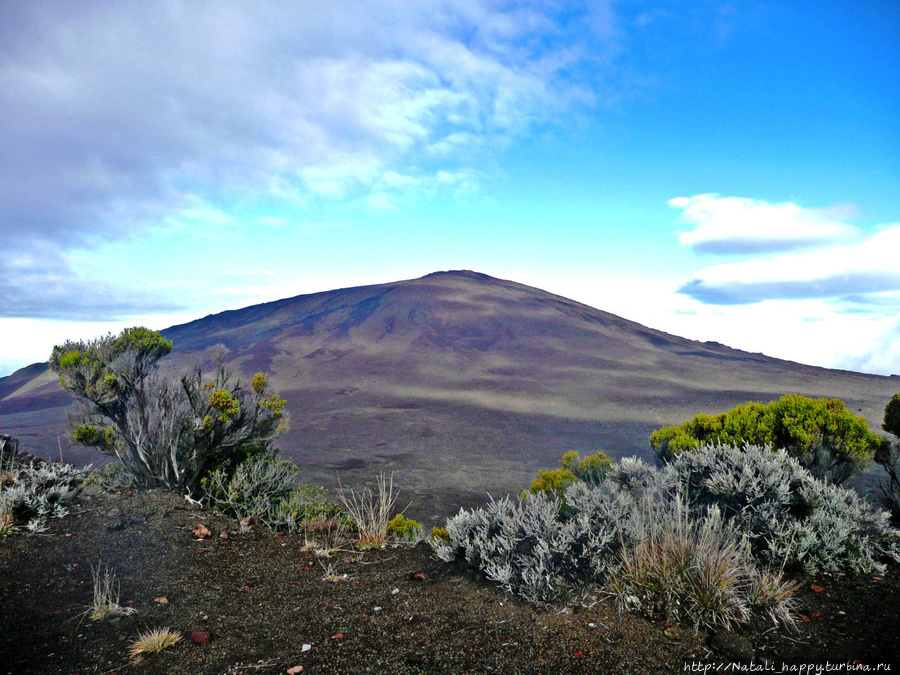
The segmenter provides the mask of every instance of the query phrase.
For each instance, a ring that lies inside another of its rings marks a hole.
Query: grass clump
[[[181,641],[182,637],[178,632],[168,628],[157,628],[139,634],[137,638],[129,644],[129,654],[132,659],[148,654],[160,652],[173,646]]]
[[[675,619],[691,621],[696,625],[731,627],[735,623],[747,621],[754,611],[764,611],[784,622],[792,622],[794,584],[784,582],[780,575],[757,569],[753,561],[747,537],[738,533],[714,506],[701,517],[692,515],[683,499],[677,497],[669,502],[656,502],[649,506],[656,512],[643,514],[638,521],[647,530],[635,536],[632,544],[622,550],[619,563],[607,576],[607,587],[623,608],[632,605],[658,612]]]
[[[93,600],[87,611],[87,616],[93,621],[99,621],[112,617],[127,616],[137,612],[134,608],[123,607],[119,604],[120,592],[120,584],[116,579],[114,573],[109,570],[108,566],[102,566],[98,563],[96,567],[92,567],[93,591]]]
[[[368,487],[357,493],[352,488],[348,494],[341,485],[338,495],[348,516],[352,520],[356,534],[356,544],[359,549],[380,548],[389,543],[391,536],[388,529],[399,493],[394,493],[393,474],[388,477],[381,472],[376,479],[376,488],[374,492]]]

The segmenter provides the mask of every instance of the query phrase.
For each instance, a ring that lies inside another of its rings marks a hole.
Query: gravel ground
[[[43,535],[13,534],[0,543],[0,674],[170,673],[215,675],[248,673],[656,673],[736,671],[731,663],[755,664],[756,672],[798,672],[799,664],[889,664],[898,659],[900,575],[894,566],[882,577],[803,580],[799,597],[801,613],[794,630],[758,622],[733,632],[703,633],[656,618],[621,613],[589,590],[555,607],[537,608],[521,603],[465,570],[438,561],[425,544],[364,552],[343,551],[322,558],[306,548],[302,536],[277,534],[257,528],[241,533],[235,521],[190,505],[177,495],[159,490],[110,494],[88,487],[70,517],[53,523]],[[83,614],[92,599],[92,566],[109,565],[121,584],[120,604],[138,610],[130,616],[94,622]],[[140,631],[167,626],[183,635],[182,641],[163,653],[129,660],[127,647]],[[213,535],[199,541],[192,533],[202,522]]]

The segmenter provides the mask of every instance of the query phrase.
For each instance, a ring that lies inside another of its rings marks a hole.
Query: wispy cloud
[[[873,307],[885,304],[880,294],[900,290],[900,268],[897,263],[896,251],[900,250],[900,223],[883,228],[860,242],[797,253],[786,253],[751,260],[708,267],[698,272],[680,288],[680,292],[706,304],[727,305],[756,303],[767,300],[843,298],[855,305],[866,304],[871,295]]]
[[[868,233],[846,222],[857,211],[848,206],[825,209],[807,209],[792,203],[771,204],[757,200],[703,195],[670,200],[670,205],[683,210],[680,222],[695,225],[695,229],[679,233],[680,241],[703,253],[744,254],[750,259],[705,267],[680,286],[678,292],[704,305],[699,313],[718,324],[734,326],[738,333],[725,338],[741,345],[741,332],[753,336],[752,341],[774,355],[855,370],[888,374],[896,372],[900,359],[899,326],[895,321],[900,312],[900,266],[896,255],[900,248],[900,222],[884,225]],[[770,328],[774,323],[791,332],[794,348],[783,345]],[[825,318],[828,326],[826,336],[820,333]]]
[[[119,288],[115,284],[86,278],[72,271],[67,261],[49,247],[37,247],[28,254],[0,256],[0,316],[90,321],[104,321],[134,316],[136,307],[144,308],[145,313],[173,312],[182,308],[176,303],[163,300],[145,291]]]
[[[696,253],[727,254],[757,254],[799,250],[852,241],[862,237],[862,230],[843,221],[855,214],[855,207],[845,205],[824,209],[808,209],[791,202],[771,204],[764,201],[735,197],[723,197],[716,194],[705,194],[671,199],[669,205],[682,211],[677,223],[692,228],[677,232],[680,243],[691,247]]]

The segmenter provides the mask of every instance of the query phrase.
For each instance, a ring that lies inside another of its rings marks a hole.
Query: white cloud
[[[65,8],[38,1],[0,12],[0,123],[5,131],[0,150],[0,240],[18,242],[23,221],[54,240],[60,235],[78,244],[86,233],[117,237],[115,226],[99,217],[114,198],[135,200],[147,208],[202,185],[248,192],[292,188],[336,199],[355,189],[364,191],[383,173],[396,170],[413,153],[428,148],[454,171],[459,153],[527,131],[533,123],[561,118],[572,106],[589,104],[594,94],[564,76],[580,59],[567,41],[543,38],[562,34],[554,7],[506,8],[488,0],[459,3],[430,0],[414,3],[379,0],[346,7],[328,2],[243,4],[239,3],[70,3]]]
[[[900,246],[900,224],[892,224],[883,228],[860,242],[799,253],[787,253],[736,263],[731,263],[708,267],[694,274],[692,279],[685,283],[680,291],[701,302],[718,305],[747,304],[776,299],[853,298],[855,304],[865,304],[868,295],[900,290],[900,267],[897,256]]]
[[[605,40],[590,11],[540,3],[511,6],[491,0],[421,0],[374,0],[350,5],[321,0],[300,3],[182,2],[35,2],[0,4],[0,189],[0,249],[21,253],[39,242],[61,253],[166,227],[210,226],[185,216],[192,203],[216,205],[281,202],[302,208],[319,200],[354,199],[380,209],[398,201],[395,192],[461,190],[459,180],[446,185],[434,176],[465,174],[467,192],[481,176],[467,169],[539,124],[564,123],[576,109],[593,105],[597,94],[582,83],[598,79],[570,77],[576,71],[592,72],[598,67],[578,44]],[[615,88],[604,80],[604,92]]]
[[[679,234],[680,241],[702,252],[760,254],[747,260],[710,266],[696,272],[677,291],[695,301],[690,307],[691,315],[671,322],[681,334],[706,339],[803,362],[887,374],[900,371],[900,349],[896,319],[900,312],[900,223],[885,224],[869,234],[845,222],[857,212],[850,205],[828,209],[806,209],[792,203],[773,204],[747,199],[702,195],[671,200],[669,205],[683,210],[681,222],[692,223],[696,228]],[[690,326],[703,328],[699,333]]]
[[[734,254],[788,251],[847,242],[862,237],[861,230],[842,221],[855,213],[855,209],[848,205],[823,209],[808,209],[791,202],[772,204],[760,200],[705,194],[671,199],[669,205],[682,211],[678,223],[694,228],[678,232],[679,243],[692,247],[698,253]]]

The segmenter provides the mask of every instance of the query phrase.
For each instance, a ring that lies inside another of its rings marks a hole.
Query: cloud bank
[[[598,88],[613,89],[600,75],[615,30],[605,2],[569,9],[543,3],[509,3],[492,0],[425,0],[413,3],[397,0],[343,3],[315,0],[308,2],[40,2],[0,4],[0,213],[0,248],[24,253],[36,246],[57,251],[56,256],[25,269],[26,278],[67,278],[43,311],[26,297],[0,304],[0,316],[38,315],[78,301],[77,285],[90,283],[67,268],[62,251],[142,234],[172,214],[200,203],[287,204],[302,206],[316,200],[356,199],[373,210],[392,210],[398,198],[417,189],[476,187],[480,174],[471,167],[514,139],[598,104]],[[129,303],[124,295],[104,306],[109,313]]]
[[[705,267],[681,285],[678,292],[712,308],[763,305],[761,311],[789,311],[795,323],[819,324],[827,313],[842,338],[842,354],[831,359],[834,367],[888,374],[900,369],[900,327],[895,318],[900,315],[900,223],[883,224],[868,233],[845,221],[857,211],[849,205],[830,209],[809,209],[790,202],[778,204],[709,194],[670,200],[669,205],[683,210],[678,224],[692,223],[695,229],[678,233],[680,242],[700,253],[741,254],[748,259]],[[866,350],[863,354],[852,355],[859,346]],[[829,339],[838,339],[837,331]]]

